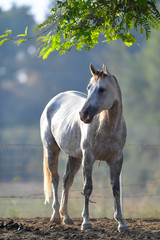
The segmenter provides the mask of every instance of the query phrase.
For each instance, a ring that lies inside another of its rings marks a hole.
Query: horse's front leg
[[[121,231],[127,231],[129,230],[127,225],[124,221],[122,216],[120,200],[120,176],[123,160],[123,156],[121,153],[121,156],[116,157],[118,158],[113,159],[108,163],[110,168],[110,174],[112,189],[114,198],[115,212],[114,217],[119,224],[118,226],[118,230]]]
[[[83,221],[81,226],[81,230],[91,229],[92,227],[92,226],[89,220],[89,198],[92,192],[92,174],[93,164],[95,160],[93,155],[91,151],[89,149],[85,149],[83,152],[83,156],[82,165],[84,181],[84,186],[83,191],[85,199],[84,206],[82,213]]]

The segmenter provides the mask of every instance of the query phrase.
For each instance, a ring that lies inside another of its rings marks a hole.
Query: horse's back
[[[42,116],[45,114],[48,120],[52,120],[57,111],[61,111],[61,113],[63,109],[64,113],[68,115],[67,112],[72,112],[69,110],[77,111],[77,108],[80,108],[84,102],[86,98],[86,95],[80,92],[76,91],[67,91],[59,94],[52,98],[46,106],[42,114]]]
[[[80,141],[81,137],[80,124],[81,124],[79,116],[79,112],[83,105],[86,99],[86,95],[80,92],[74,91],[67,91],[69,92],[64,92],[59,94],[50,100],[50,101],[45,108],[42,114],[41,119],[41,137],[48,135],[52,135],[59,146],[60,148],[68,154],[76,156],[80,155],[81,150],[80,149]]]

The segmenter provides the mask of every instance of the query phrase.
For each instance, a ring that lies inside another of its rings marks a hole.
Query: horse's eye
[[[106,89],[102,87],[101,86],[98,90],[99,93],[103,93],[105,90]]]

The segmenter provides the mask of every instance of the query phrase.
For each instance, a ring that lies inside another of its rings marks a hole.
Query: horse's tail
[[[44,149],[43,151],[43,166],[44,182],[44,190],[45,200],[44,204],[49,203],[49,201],[51,194],[51,174],[48,167],[47,159],[46,154]]]

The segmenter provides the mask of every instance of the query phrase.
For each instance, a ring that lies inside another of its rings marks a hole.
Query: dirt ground
[[[34,240],[47,239],[57,240],[68,239],[105,239],[112,240],[117,239],[115,240],[128,239],[160,239],[160,219],[155,218],[137,219],[126,219],[130,230],[130,232],[125,232],[119,233],[117,230],[117,223],[113,220],[105,218],[97,218],[91,219],[92,224],[93,228],[92,230],[81,231],[80,228],[82,220],[80,219],[74,219],[74,225],[70,226],[62,225],[56,225],[49,222],[49,218],[30,218],[32,219],[16,218],[11,219],[9,218],[0,218],[0,240],[4,240],[30,239]]]

